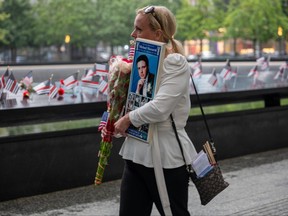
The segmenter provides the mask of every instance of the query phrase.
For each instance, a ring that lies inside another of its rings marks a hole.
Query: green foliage
[[[134,1],[121,0],[115,1],[112,5],[110,1],[102,0],[97,0],[97,13],[99,13],[99,29],[97,29],[99,35],[102,41],[106,42],[112,45],[120,45],[125,44],[129,41],[130,37],[131,31],[132,33],[135,14],[136,5],[137,1],[133,2]]]
[[[281,3],[282,9],[285,15],[288,16],[288,0],[281,0]]]
[[[139,1],[141,0],[134,1],[122,0],[114,1],[112,5],[110,1],[104,0],[97,0],[97,6],[101,22],[99,22],[100,26],[99,27],[98,33],[102,41],[112,45],[122,45],[127,43],[131,39],[130,34],[133,30],[136,9],[144,7],[148,5],[163,5],[175,11],[181,2],[178,0],[174,1],[160,0],[155,0],[153,1],[149,0]]]
[[[220,0],[203,0],[199,1],[194,5],[189,4],[186,0],[183,0],[181,7],[177,11],[176,16],[178,24],[178,32],[177,37],[182,40],[188,40],[192,39],[196,40],[198,39],[202,40],[206,38],[215,39],[215,35],[210,33],[216,32],[218,28],[222,26],[222,22],[225,12],[224,12],[226,5]]]
[[[8,42],[5,39],[6,34],[8,33],[7,29],[1,28],[0,29],[0,43],[2,43],[6,44]],[[0,12],[0,26],[2,26],[1,23],[6,20],[6,19],[10,17],[10,15],[4,12]],[[1,0],[0,3],[0,11],[2,11],[3,0]]]
[[[33,6],[33,13],[36,21],[35,30],[35,36],[34,40],[35,44],[42,45],[60,45],[64,43],[65,35],[70,35],[71,39],[71,43],[75,45],[84,46],[89,46],[95,45],[95,40],[97,40],[97,36],[96,32],[98,29],[97,14],[97,10],[96,6],[95,1],[91,0],[84,0],[80,1],[74,0],[70,1],[62,0],[52,1],[54,0],[38,0]]]
[[[209,7],[209,1],[207,0],[199,1],[199,5],[193,6],[189,5],[187,1],[183,0],[182,2],[182,6],[177,12],[176,16],[178,24],[178,32],[177,36],[181,39],[183,40],[188,39],[203,39],[207,36],[205,32],[209,30],[210,20],[210,19],[207,12]]]
[[[182,0],[142,0],[144,1],[139,1],[138,4],[138,8],[141,7],[142,7],[150,5],[162,5],[167,7],[168,8],[175,14],[177,10],[181,5]]]
[[[204,39],[215,40],[220,39],[217,30],[221,27],[226,29],[225,38],[241,38],[254,41],[265,42],[270,39],[278,39],[277,30],[280,25],[283,30],[283,38],[287,35],[288,25],[288,17],[283,13],[287,10],[283,6],[283,0],[197,0],[195,5],[191,5],[188,0],[119,0],[115,1],[99,0],[36,0],[32,1],[28,0],[0,0],[0,32],[0,44],[9,46],[9,48],[14,49],[30,46],[35,46],[39,47],[53,45],[61,46],[64,42],[65,35],[69,34],[71,37],[71,45],[74,47],[96,47],[98,43],[102,42],[107,45],[115,46],[127,44],[130,39],[130,33],[132,32],[136,9],[142,7],[149,5],[164,5],[171,9],[176,15],[178,25],[178,29],[176,37],[181,40],[192,39]]]
[[[31,7],[29,0],[4,0],[0,12],[2,14],[9,14],[9,17],[5,19],[0,22],[0,28],[5,29],[6,33],[4,39],[6,43],[11,48],[17,48],[25,46],[30,45],[32,40],[32,35],[30,34],[30,30],[33,25],[33,20],[30,14]]]
[[[206,0],[196,1],[196,5],[190,5],[187,0],[183,0],[181,6],[176,15],[178,22],[178,37],[183,40],[192,39],[202,39],[207,38],[211,40],[222,39],[219,37],[230,38],[241,38],[253,41],[256,48],[256,43],[260,44],[271,39],[278,40],[277,30],[279,26],[282,27],[284,34],[282,35],[287,35],[288,29],[288,18],[284,13],[282,7],[281,0],[232,0],[228,1],[218,0]],[[225,35],[218,35],[217,31],[220,27],[226,30]]]
[[[232,0],[229,6],[229,12],[224,21],[224,24],[227,30],[227,35],[231,37],[237,38],[242,38],[254,41],[265,42],[271,39],[277,39],[278,36],[277,33],[278,26],[280,26],[287,31],[288,29],[288,18],[282,11],[280,0],[271,1],[269,0]]]
[[[106,0],[81,0],[83,1],[73,0],[69,1],[65,0],[59,0],[55,1],[49,0],[38,0],[33,6],[33,12],[36,21],[35,32],[35,43],[39,45],[60,45],[63,43],[65,35],[68,34],[71,36],[71,44],[79,46],[95,46],[100,42],[113,46],[127,44],[130,39],[130,33],[132,32],[136,9],[156,2],[161,3],[168,2],[166,1],[144,1],[120,0],[111,2]],[[170,5],[175,5],[172,0]]]

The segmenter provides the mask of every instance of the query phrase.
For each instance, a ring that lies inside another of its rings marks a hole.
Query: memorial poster
[[[160,75],[161,73],[165,50],[165,44],[159,42],[143,39],[137,39],[135,46],[135,51],[132,68],[130,79],[130,82],[125,109],[125,114],[140,107],[151,100],[152,100],[158,89]],[[128,128],[127,132],[128,136],[130,136],[145,142],[149,142],[152,132],[149,128],[149,124],[145,124],[137,128],[132,125]]]

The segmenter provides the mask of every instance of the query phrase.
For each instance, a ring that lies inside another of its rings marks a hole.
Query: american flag
[[[54,98],[58,93],[58,87],[55,86],[57,85],[52,85],[49,90],[49,99]]]
[[[2,75],[1,80],[1,85],[3,89],[6,85],[6,80],[8,76],[9,78],[9,66],[8,66],[4,74]]]
[[[129,53],[128,58],[128,59],[132,60],[134,58],[135,50],[135,46],[134,45],[130,45]]]
[[[100,64],[96,63],[94,66],[94,73],[97,75],[103,76],[107,76],[108,74],[109,68],[107,64]]]
[[[256,64],[250,71],[248,75],[248,77],[252,77],[253,75],[253,85],[256,85],[257,80],[259,75],[258,68],[258,67]]]
[[[105,95],[109,94],[108,93],[108,82],[104,80],[102,80],[99,86],[99,91]]]
[[[274,77],[274,81],[275,80],[281,79],[282,82],[284,79],[284,74],[285,70],[283,67],[279,69],[279,70]]]
[[[264,57],[261,57],[256,60],[257,64],[260,68],[261,70],[265,70],[269,69],[270,57],[269,55],[268,58]]]
[[[5,89],[11,92],[12,93],[17,94],[20,88],[20,87],[12,72],[11,73],[7,80],[6,84]]]
[[[247,76],[249,77],[254,76],[254,77],[258,77],[259,73],[258,71],[258,67],[256,64],[249,72]]]
[[[98,127],[98,131],[100,131],[106,126],[109,115],[109,112],[105,111],[102,116],[100,123]]]
[[[232,76],[231,71],[232,71],[231,68],[230,62],[228,58],[224,67],[221,71],[220,74],[220,78],[221,76],[224,80],[228,80],[231,79],[231,74]]]
[[[196,78],[201,76],[202,74],[202,67],[200,67],[196,68],[193,72],[193,77]]]
[[[191,65],[191,68],[195,70],[197,68],[201,67],[201,62],[199,61],[195,61],[197,62],[193,62],[195,63]]]
[[[288,61],[284,62],[284,63],[280,65],[280,70],[281,68],[288,69]]]
[[[81,79],[83,82],[83,80],[86,81],[91,81],[93,76],[95,75],[95,72],[91,69],[87,69],[85,72],[85,76],[84,74]]]
[[[211,75],[209,79],[208,80],[209,83],[213,86],[215,86],[217,84],[218,80],[216,73],[216,71],[214,67]]]
[[[0,90],[1,90],[5,87],[3,83],[2,84],[2,79],[1,77],[0,86]]]
[[[62,84],[63,84],[65,85],[67,89],[71,89],[75,87],[77,85],[78,81],[77,78],[78,80],[78,73],[78,72],[71,75],[65,79],[64,79]]]
[[[191,66],[192,70],[192,74],[193,78],[196,78],[201,76],[202,74],[202,66],[201,61],[198,61],[196,62]]]
[[[33,76],[32,71],[29,71],[26,76],[22,79],[22,82],[27,86],[31,85],[33,82]]]
[[[49,79],[37,85],[33,88],[35,92],[39,95],[48,94],[50,93],[51,81],[51,79]]]
[[[89,80],[82,79],[82,87],[97,88],[99,87],[99,84],[101,76],[97,75],[93,76],[91,76],[93,77]]]

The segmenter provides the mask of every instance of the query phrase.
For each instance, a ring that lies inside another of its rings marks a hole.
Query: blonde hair
[[[172,53],[170,52],[184,54],[184,50],[182,45],[178,40],[174,39],[174,35],[176,34],[177,26],[176,19],[174,15],[169,9],[164,6],[152,6],[154,7],[154,11],[156,18],[151,14],[149,16],[149,13],[145,14],[145,9],[149,7],[149,6],[137,10],[136,13],[137,14],[147,15],[148,20],[150,24],[151,29],[154,30],[161,29],[163,34],[163,39],[166,44],[167,42],[167,49],[168,53]]]

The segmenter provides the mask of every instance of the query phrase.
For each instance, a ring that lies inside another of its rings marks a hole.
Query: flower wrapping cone
[[[107,133],[102,139],[100,143],[100,147],[98,155],[99,159],[96,173],[95,182],[96,185],[101,185],[105,169],[108,164],[108,160],[111,152],[112,146],[112,139],[114,131],[114,123],[118,120],[121,115],[123,111],[123,107],[125,106],[129,84],[132,64],[132,61],[123,58],[119,56],[110,58],[109,78],[108,83],[109,88],[108,91],[108,98],[107,103],[109,115],[107,119],[106,129]]]

